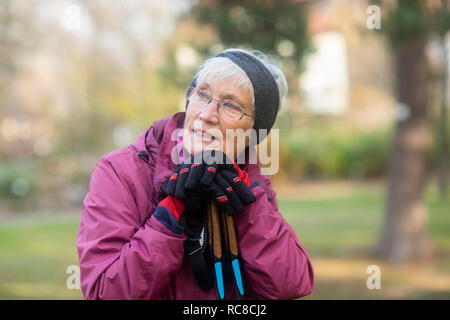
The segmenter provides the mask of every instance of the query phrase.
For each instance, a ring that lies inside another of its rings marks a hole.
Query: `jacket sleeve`
[[[131,184],[127,183],[126,176],[120,173],[120,167],[103,157],[98,163],[92,175],[89,190],[83,202],[81,219],[77,239],[77,247],[80,265],[82,291],[86,299],[151,299],[160,298],[161,293],[169,284],[172,277],[181,266],[183,258],[185,236],[174,234],[152,216],[144,224],[140,226],[136,204],[133,194]]]
[[[251,299],[293,299],[308,295],[312,292],[314,284],[314,274],[311,262],[305,249],[299,241],[293,229],[285,220],[279,211],[275,193],[268,177],[264,175],[265,189],[261,184],[252,188],[257,199],[255,203],[248,206],[246,210],[236,216],[235,223],[238,234],[238,245],[247,285],[247,297]]]

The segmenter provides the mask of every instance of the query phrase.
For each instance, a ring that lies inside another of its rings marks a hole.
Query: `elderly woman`
[[[198,251],[185,244],[205,238],[206,202],[214,196],[225,213],[233,216],[245,295],[247,299],[292,299],[311,294],[314,282],[313,268],[307,253],[291,227],[279,212],[276,196],[268,176],[262,174],[258,164],[251,161],[255,144],[265,139],[261,132],[270,130],[276,118],[280,103],[287,90],[286,81],[282,71],[263,54],[235,49],[229,49],[205,61],[198,71],[187,91],[186,110],[158,121],[142,132],[137,140],[128,146],[110,153],[101,158],[92,174],[89,190],[84,200],[77,242],[81,273],[81,287],[86,299],[215,299],[217,294],[212,285],[213,269],[203,241],[197,241]],[[232,282],[225,277],[223,293],[226,299],[237,299],[237,294]],[[243,136],[244,143],[238,142],[240,136],[232,133],[244,132],[255,128],[256,140]],[[245,155],[242,162],[238,163],[239,155]]]

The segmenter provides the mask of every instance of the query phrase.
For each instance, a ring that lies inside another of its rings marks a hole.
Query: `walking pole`
[[[241,272],[238,259],[238,248],[237,243],[236,234],[233,217],[221,211],[220,213],[222,230],[223,230],[224,246],[226,251],[226,255],[230,262],[232,267],[234,278],[234,282],[237,296],[238,300],[242,300],[244,295],[244,289],[243,285]]]
[[[222,251],[221,230],[220,226],[219,213],[216,201],[217,200],[213,199],[208,203],[208,220],[209,242],[210,245],[215,273],[215,277],[216,293],[217,299],[221,300],[224,299],[224,288],[222,266],[222,262],[223,258]]]

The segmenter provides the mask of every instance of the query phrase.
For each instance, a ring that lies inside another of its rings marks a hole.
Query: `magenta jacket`
[[[160,186],[177,166],[171,160],[171,152],[177,142],[171,140],[171,133],[177,128],[183,128],[185,112],[161,119],[141,133],[138,139],[130,145],[103,156],[98,162],[92,174],[88,193],[84,199],[77,241],[77,247],[81,272],[81,286],[85,299],[216,299],[215,287],[205,292],[197,284],[188,259],[184,254],[185,236],[174,234],[151,215],[161,198]],[[258,165],[246,163],[243,168],[249,175],[251,183],[258,182],[252,190],[258,199],[235,217],[242,273],[245,281],[246,299],[295,299],[309,294],[313,291],[314,277],[312,265],[305,249],[298,240],[294,231],[279,212],[276,196],[269,178],[261,173]],[[236,297],[233,285],[225,282],[225,297],[232,299]],[[138,156],[139,151],[147,151],[149,156]]]

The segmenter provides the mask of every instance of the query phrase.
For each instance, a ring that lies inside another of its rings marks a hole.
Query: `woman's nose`
[[[203,105],[202,110],[200,113],[199,118],[202,120],[214,123],[217,123],[219,119],[218,110],[218,104],[215,99],[213,99],[208,103]]]

